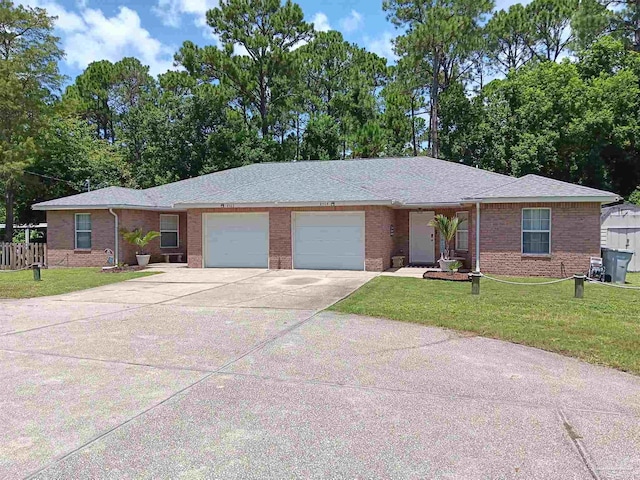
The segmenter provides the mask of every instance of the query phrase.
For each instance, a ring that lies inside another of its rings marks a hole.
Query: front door
[[[409,262],[412,264],[430,264],[435,262],[435,232],[434,227],[429,226],[429,222],[434,218],[434,212],[410,212],[409,219],[410,226],[409,245]]]

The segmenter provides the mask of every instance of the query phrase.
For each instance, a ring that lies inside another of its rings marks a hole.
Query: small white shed
[[[610,248],[631,250],[635,252],[628,266],[628,271],[635,272],[640,272],[640,206],[632,204],[622,204],[602,208],[601,217],[601,246]]]

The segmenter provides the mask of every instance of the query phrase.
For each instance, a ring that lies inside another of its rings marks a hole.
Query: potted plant
[[[454,217],[450,218],[442,214],[438,214],[430,221],[429,225],[435,228],[440,234],[445,241],[445,248],[438,262],[443,271],[452,271],[452,266],[459,262],[456,260],[451,258],[451,254],[453,251],[453,244],[459,223],[458,217]]]
[[[136,246],[139,250],[135,252],[138,265],[143,267],[148,265],[150,258],[149,254],[145,253],[144,248],[154,239],[160,236],[160,233],[156,231],[149,231],[145,235],[140,227],[132,231],[124,229],[120,230],[123,237],[129,244]]]
[[[449,265],[449,270],[451,274],[457,273],[459,269],[463,266],[461,262],[456,260],[455,260],[450,264]]]

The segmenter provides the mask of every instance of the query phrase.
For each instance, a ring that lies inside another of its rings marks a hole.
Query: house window
[[[545,255],[550,254],[551,209],[547,208],[524,208],[522,212],[522,254]]]
[[[456,216],[459,220],[458,228],[456,232],[455,249],[461,251],[468,251],[469,227],[468,221],[469,219],[469,212],[457,212]]]
[[[161,248],[175,248],[179,246],[178,242],[179,232],[179,215],[160,214],[160,244]]]
[[[91,249],[91,233],[92,229],[91,222],[91,214],[85,213],[77,213],[75,216],[75,249]]]

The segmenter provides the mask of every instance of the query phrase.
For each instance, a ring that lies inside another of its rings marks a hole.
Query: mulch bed
[[[117,267],[108,269],[102,269],[101,272],[104,273],[122,273],[138,271],[144,270],[147,267],[143,267],[136,265],[132,266]]]
[[[470,281],[468,273],[464,273],[456,272],[455,273],[449,272],[426,272],[422,275],[424,279],[440,280],[461,282],[462,281]]]

